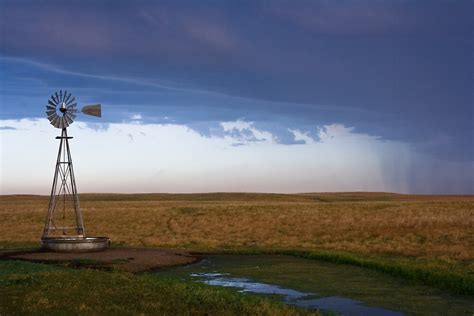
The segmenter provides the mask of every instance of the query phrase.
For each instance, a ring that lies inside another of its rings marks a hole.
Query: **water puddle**
[[[196,264],[168,269],[155,273],[159,276],[176,277],[182,279],[217,286],[232,288],[243,293],[272,296],[286,303],[309,309],[317,309],[343,315],[379,315],[384,316],[407,315],[474,315],[474,304],[472,298],[447,294],[445,291],[425,286],[413,284],[409,281],[354,266],[334,264],[289,256],[269,255],[212,255]]]
[[[373,315],[384,316],[399,316],[404,314],[400,312],[392,311],[381,308],[364,306],[361,302],[347,298],[337,297],[332,297],[310,298],[318,295],[314,293],[306,293],[291,289],[285,288],[275,285],[257,282],[251,280],[246,278],[236,278],[224,277],[230,273],[193,273],[189,276],[196,278],[200,281],[206,284],[216,286],[231,287],[239,289],[239,292],[245,292],[272,295],[278,295],[282,296],[282,300],[286,303],[306,308],[333,311],[346,315],[365,315],[369,316]]]

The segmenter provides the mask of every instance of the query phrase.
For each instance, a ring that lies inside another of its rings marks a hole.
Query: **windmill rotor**
[[[46,106],[46,114],[48,119],[53,126],[57,128],[62,129],[66,128],[73,123],[77,113],[79,112],[77,108],[77,103],[75,98],[72,94],[67,92],[67,90],[62,90],[54,92],[48,100],[48,104]],[[84,106],[81,110],[81,112],[87,115],[93,115],[91,116],[101,117],[101,106],[102,105],[98,104]]]

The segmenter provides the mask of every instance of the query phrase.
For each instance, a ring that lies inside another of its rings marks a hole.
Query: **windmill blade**
[[[69,100],[66,104],[69,105],[73,102],[75,101],[75,97],[73,97],[73,98]]]
[[[60,90],[60,101],[62,102],[63,101],[63,97],[62,90]]]
[[[44,113],[46,113],[48,117],[53,116],[51,115],[56,114],[55,110],[49,110]]]
[[[67,120],[65,116],[63,116],[61,120],[62,120],[63,128],[65,128],[69,126],[70,125]]]
[[[62,129],[64,126],[64,122],[63,118],[60,117],[58,121],[57,127]]]
[[[48,117],[48,121],[49,120],[52,125],[53,123],[53,121],[56,116],[57,115],[52,115]]]
[[[55,97],[53,93],[51,96],[51,98],[53,101],[56,106],[58,102],[58,101]]]
[[[72,118],[70,113],[66,112],[65,116],[64,117],[64,118],[68,125],[72,123],[73,122],[73,118]]]
[[[52,116],[50,121],[52,125],[55,125],[57,121],[59,118],[57,115],[54,115]]]
[[[47,105],[46,107],[48,111],[53,110],[54,110],[55,112],[56,108],[55,106]]]
[[[57,102],[56,100],[56,103],[59,104],[60,102],[59,96],[57,92],[54,93],[56,97]]]
[[[56,107],[56,104],[54,103],[50,100],[48,100],[48,104],[51,106]]]
[[[50,116],[52,117],[48,117],[48,119],[51,124],[51,125],[55,125],[53,123],[55,116]]]
[[[69,95],[66,97],[64,102],[67,104],[72,94],[70,92]],[[67,91],[64,92],[67,93]]]
[[[59,118],[56,114],[55,117],[54,115],[50,121],[53,126],[57,127],[56,125],[59,119]]]
[[[62,129],[64,126],[64,121],[62,117],[58,117],[58,119],[55,125],[55,127],[60,128]]]
[[[85,114],[88,115],[99,117],[101,117],[101,104],[94,104],[96,105],[92,105],[84,106],[81,111]]]

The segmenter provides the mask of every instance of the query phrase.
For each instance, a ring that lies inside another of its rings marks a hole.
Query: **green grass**
[[[3,280],[4,277],[16,274],[25,274],[25,275],[33,273],[53,271],[57,269],[55,266],[43,264],[39,264],[27,262],[23,262],[11,260],[2,260],[0,263],[0,277]]]
[[[0,315],[20,315],[24,314],[47,315],[98,315],[138,315],[142,314],[179,315],[289,315],[312,314],[307,311],[288,306],[271,299],[237,293],[229,289],[212,287],[192,282],[185,282],[175,278],[159,278],[150,274],[140,275],[118,272],[107,272],[88,269],[75,270],[57,266],[15,261],[0,261]]]
[[[365,268],[389,274],[393,276],[399,277],[435,287],[448,290],[453,293],[465,295],[474,295],[474,276],[472,277],[451,272],[432,269],[426,267],[414,266],[406,263],[388,262],[381,259],[367,259],[351,254],[343,254],[324,252],[318,252],[312,251],[308,252],[298,251],[283,251],[282,254],[291,255],[308,259],[313,259],[340,264],[348,264]]]
[[[218,251],[210,251],[209,253],[216,254],[265,255],[263,254],[275,255],[288,255],[307,259],[318,260],[338,264],[346,264],[364,268],[398,277],[418,283],[449,291],[451,293],[465,295],[474,295],[474,275],[464,274],[445,270],[433,265],[432,262],[427,263],[417,260],[401,258],[374,256],[362,256],[357,254],[326,251],[307,251],[280,249],[244,248],[229,248]]]

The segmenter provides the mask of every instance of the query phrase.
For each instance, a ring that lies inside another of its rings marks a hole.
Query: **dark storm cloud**
[[[288,127],[314,133],[316,125],[340,122],[362,132],[411,143],[418,148],[444,159],[459,160],[474,160],[472,75],[473,1],[163,1],[0,1],[1,54],[21,60],[2,60],[2,69],[7,83],[2,83],[2,102],[21,104],[20,112],[2,107],[1,117],[42,115],[42,109],[34,108],[44,94],[63,86],[74,88],[87,103],[99,99],[111,105],[107,119],[120,121],[137,112],[142,113],[145,121],[184,123],[204,134],[209,134],[216,122],[244,118],[275,133],[281,143],[290,144],[296,142]]]

